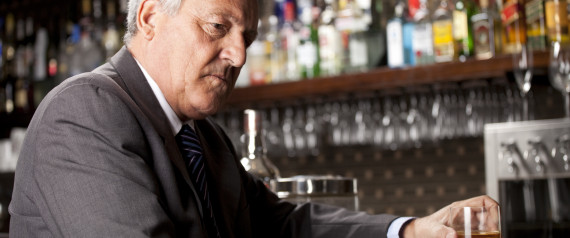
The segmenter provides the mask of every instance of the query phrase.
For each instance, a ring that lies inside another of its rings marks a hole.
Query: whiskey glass
[[[479,206],[477,207],[451,207],[449,212],[449,224],[457,233],[457,238],[501,238],[500,223],[500,211],[499,206],[491,206],[487,207]]]

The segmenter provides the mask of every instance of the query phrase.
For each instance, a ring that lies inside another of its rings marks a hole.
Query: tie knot
[[[193,152],[202,154],[201,153],[202,148],[201,150],[200,142],[197,135],[193,129],[188,125],[184,124],[179,132],[176,136],[176,141],[178,142],[179,146],[182,150],[186,150],[191,149]]]

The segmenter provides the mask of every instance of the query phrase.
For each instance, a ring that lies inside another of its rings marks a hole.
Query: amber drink
[[[500,229],[500,210],[498,206],[491,206],[489,207],[454,207],[450,208],[449,221],[449,226],[453,228],[457,233],[458,238],[501,238]]]
[[[470,234],[471,235],[468,234],[466,235],[465,231],[457,231],[457,237],[460,238],[499,238],[501,237],[500,232],[496,231],[495,232],[479,231],[475,231]]]

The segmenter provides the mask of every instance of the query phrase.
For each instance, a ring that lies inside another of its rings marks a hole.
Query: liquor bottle
[[[413,34],[415,27],[415,25],[410,11],[408,11],[410,10],[404,11],[404,18],[405,20],[403,26],[403,37],[404,55],[404,59],[405,63],[411,66],[415,65],[416,64],[415,59],[415,53],[413,49],[413,43],[414,39]]]
[[[371,19],[368,18],[361,7],[366,4],[359,5],[356,1],[341,0],[339,3],[339,7],[335,24],[337,29],[341,32],[343,51],[343,58],[341,61],[343,65],[342,72],[359,72],[366,71],[369,67],[369,63],[367,37],[366,32]]]
[[[283,25],[280,30],[281,47],[283,48],[282,52],[283,52],[285,60],[285,70],[284,74],[286,79],[291,81],[299,79],[299,68],[297,60],[297,49],[299,42],[298,32],[295,26],[296,20],[295,15],[295,11],[294,0],[285,0],[283,9],[284,21]]]
[[[15,60],[16,51],[15,44],[15,37],[14,33],[15,25],[15,19],[13,14],[9,13],[6,17],[5,37],[4,46],[5,50],[3,52],[3,65],[4,81],[3,85],[4,93],[4,104],[0,105],[7,114],[13,113],[14,109],[14,88],[16,79]]]
[[[503,32],[502,36],[503,40],[503,44],[502,45],[504,53],[512,53],[520,51],[521,45],[526,44],[526,23],[524,11],[521,4],[524,4],[524,0],[504,0],[503,4],[503,8],[501,12],[501,16],[503,27]]]
[[[547,0],[545,3],[546,22],[548,39],[552,42],[559,42],[565,44],[569,42],[569,34],[568,13],[567,8],[569,3],[565,0]]]
[[[271,162],[267,156],[267,152],[265,142],[265,133],[262,124],[262,112],[254,110],[248,109],[244,111],[244,131],[241,163],[247,172],[261,179],[268,188],[271,188],[271,183],[280,177],[279,169]]]
[[[478,59],[487,59],[492,57],[495,55],[494,24],[493,18],[490,12],[489,7],[489,0],[479,0],[479,5],[476,9],[475,14],[471,18],[471,22],[473,26],[474,44],[475,57]]]
[[[470,20],[474,12],[473,0],[456,0],[455,2],[453,14],[453,37],[455,45],[455,54],[457,59],[462,62],[468,58],[474,55],[474,50],[473,33],[472,24],[470,24]]]
[[[407,37],[411,38],[411,36],[407,36],[404,34],[412,32],[405,32],[404,27],[408,22],[405,17],[408,13],[405,0],[401,0],[395,3],[394,10],[394,17],[390,19],[386,26],[386,30],[388,57],[388,67],[400,67],[410,64],[409,55],[406,54],[404,45],[405,39]]]
[[[102,32],[101,26],[93,22],[100,22],[101,11],[100,0],[94,0],[92,5],[91,0],[82,0],[83,17],[80,19],[81,37],[71,56],[70,65],[70,73],[74,75],[92,70],[99,66],[105,59],[105,50],[101,44]],[[96,7],[94,9],[90,6]]]
[[[414,21],[415,23],[413,35],[413,49],[415,56],[415,61],[416,65],[422,65],[429,64],[434,62],[433,43],[433,38],[432,23],[429,15],[429,11],[427,7],[427,0],[420,0],[420,7],[416,12],[414,16]]]
[[[538,50],[546,50],[548,45],[547,33],[545,21],[549,21],[545,17],[545,4],[544,0],[533,0],[526,2],[525,6],[527,37],[527,45],[533,49]],[[566,11],[564,8],[564,14]]]
[[[332,76],[340,74],[341,66],[341,60],[342,48],[341,35],[335,26],[336,13],[333,0],[325,0],[325,5],[324,9],[320,15],[320,22],[318,30],[321,67],[321,72],[323,76]]]
[[[433,29],[434,45],[434,58],[435,62],[447,62],[453,60],[454,56],[453,26],[453,17],[452,4],[447,0],[440,0],[438,5],[433,14],[433,21],[432,25]]]
[[[263,40],[260,38],[265,37],[261,33],[254,42],[250,46],[247,50],[248,59],[250,63],[249,64],[249,78],[250,82],[249,85],[260,85],[267,84],[267,80],[268,76],[266,61],[265,56],[265,46]]]
[[[18,19],[16,25],[16,34],[17,42],[16,40],[17,47],[15,59],[16,65],[16,78],[13,85],[14,111],[21,114],[29,112],[31,109],[32,100],[29,100],[33,94],[31,90],[32,88],[31,82],[34,58],[33,47],[33,42],[32,38],[34,38],[33,19],[30,17]]]
[[[4,30],[5,24],[5,18],[0,17],[0,115],[2,115],[5,111],[6,98],[5,94],[4,79],[5,78],[4,73],[4,64],[5,60],[4,56],[5,46],[4,44],[5,40]]]
[[[278,18],[275,14],[268,17],[269,28],[264,40],[265,48],[265,54],[267,63],[269,67],[267,77],[267,83],[277,83],[283,80],[283,76],[281,68],[284,64],[281,42],[279,36],[278,22]]]
[[[115,1],[108,0],[106,5],[107,19],[107,28],[103,35],[103,43],[105,50],[105,55],[107,59],[114,55],[121,47],[120,36],[116,24],[116,8]]]
[[[300,19],[302,23],[302,26],[299,32],[299,45],[297,49],[297,54],[298,60],[300,67],[300,75],[302,79],[312,78],[320,76],[320,53],[319,48],[317,27],[316,27],[313,10],[316,8],[312,7],[303,7],[301,11]]]

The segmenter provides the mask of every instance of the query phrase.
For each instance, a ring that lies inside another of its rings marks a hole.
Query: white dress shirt
[[[174,135],[178,134],[183,124],[188,124],[194,130],[194,124],[192,120],[184,122],[181,121],[172,108],[168,103],[164,95],[159,87],[152,77],[148,73],[136,59],[135,60],[143,73],[153,92],[165,114],[168,120],[172,130],[173,134]]]

